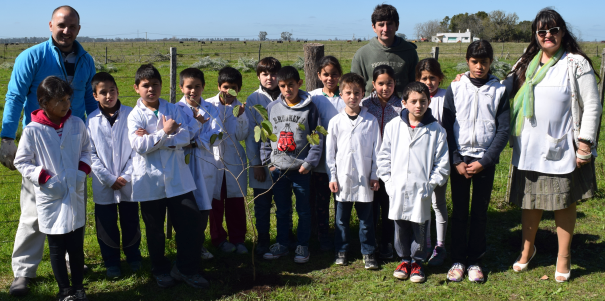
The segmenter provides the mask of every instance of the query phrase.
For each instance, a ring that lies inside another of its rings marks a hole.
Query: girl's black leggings
[[[80,227],[72,232],[64,234],[51,235],[47,235],[49,247],[50,258],[52,269],[60,290],[71,287],[76,290],[83,289],[84,255],[83,251],[84,235],[84,227]],[[70,285],[70,281],[67,270],[65,257],[66,251],[69,255],[72,285]]]

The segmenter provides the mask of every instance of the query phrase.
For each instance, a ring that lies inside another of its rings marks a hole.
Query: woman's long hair
[[[578,44],[574,35],[569,31],[566,23],[559,13],[554,10],[547,8],[545,8],[538,13],[532,24],[531,29],[532,29],[530,43],[526,51],[521,57],[516,66],[508,75],[515,73],[516,77],[511,96],[514,96],[519,89],[524,84],[526,77],[526,70],[531,61],[534,57],[541,49],[536,32],[538,29],[548,29],[554,27],[560,27],[560,29],[564,35],[561,42],[561,47],[568,53],[578,54],[584,57],[590,64],[592,69],[594,70],[592,61],[582,50]],[[600,76],[595,73],[598,78]]]

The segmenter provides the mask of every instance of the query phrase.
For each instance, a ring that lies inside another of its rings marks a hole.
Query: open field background
[[[293,264],[292,256],[271,262],[255,260],[256,280],[253,280],[251,256],[223,255],[207,241],[206,246],[216,257],[201,264],[204,275],[212,283],[209,290],[194,290],[182,284],[168,290],[158,289],[150,273],[150,265],[144,235],[141,248],[145,259],[142,271],[135,274],[129,273],[127,265],[123,264],[124,277],[114,280],[107,280],[95,235],[93,212],[92,191],[89,186],[87,234],[85,244],[86,263],[92,268],[85,281],[90,300],[195,300],[234,299],[241,300],[274,299],[282,300],[331,298],[345,300],[365,299],[454,300],[482,299],[486,300],[605,299],[605,195],[601,188],[596,197],[583,203],[578,207],[578,219],[572,249],[572,282],[560,285],[554,282],[554,267],[557,251],[556,236],[553,213],[545,213],[537,238],[538,254],[531,264],[529,272],[519,275],[512,272],[511,267],[518,254],[521,235],[520,210],[509,206],[505,198],[511,150],[507,148],[502,154],[497,170],[489,214],[488,249],[484,264],[488,273],[488,282],[480,285],[469,283],[445,283],[445,275],[451,262],[447,260],[444,266],[426,269],[427,282],[419,285],[394,279],[391,275],[398,262],[382,262],[382,270],[371,272],[363,269],[357,234],[357,220],[353,217],[351,233],[352,242],[350,255],[353,261],[348,267],[334,267],[332,252],[321,253],[316,239],[312,238],[310,250],[312,254],[310,262],[304,265]],[[218,42],[202,45],[196,42],[172,43],[150,42],[146,43],[83,43],[84,48],[100,62],[105,62],[105,47],[108,47],[108,62],[118,69],[112,73],[117,80],[121,99],[124,104],[132,106],[138,97],[132,88],[135,72],[139,65],[152,60],[163,76],[164,82],[163,98],[169,98],[169,60],[159,59],[168,52],[168,47],[177,47],[179,67],[178,72],[205,56],[222,57],[234,65],[239,57],[258,59],[259,42]],[[0,166],[0,300],[17,300],[8,296],[8,289],[13,277],[10,262],[14,237],[19,217],[19,194],[21,177],[19,173]],[[421,59],[430,56],[431,47],[440,46],[440,61],[447,78],[442,85],[444,89],[458,72],[453,67],[463,61],[467,44],[449,44],[419,43],[418,53]],[[31,293],[25,300],[47,300],[56,294],[57,289],[50,265],[47,249],[38,272],[38,277]],[[262,43],[260,57],[275,56],[285,65],[293,64],[303,53],[303,42],[282,43]],[[345,72],[349,70],[354,52],[365,43],[325,42],[325,54],[338,57]],[[509,63],[514,63],[527,44],[510,43],[494,44],[495,56]],[[240,99],[244,99],[259,87],[255,71],[243,72],[244,81]],[[13,62],[15,56],[29,45],[2,45],[0,64]],[[217,71],[204,70],[207,85],[203,95],[206,99],[216,94]],[[587,43],[582,46],[592,59],[596,70],[600,69],[601,58],[595,55],[602,51],[603,44]],[[4,107],[4,100],[11,70],[0,68],[0,112]],[[596,159],[598,184],[600,188],[605,184],[604,160],[600,157]],[[167,240],[167,256],[175,259],[175,241]],[[246,244],[251,250],[252,228],[249,224]],[[550,276],[550,280],[539,280],[542,275]],[[448,194],[448,206],[451,211],[451,201]],[[177,88],[177,100],[182,96]],[[603,147],[599,147],[599,154],[603,155]]]

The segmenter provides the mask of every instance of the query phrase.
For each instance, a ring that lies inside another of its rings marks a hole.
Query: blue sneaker
[[[185,275],[181,273],[175,265],[172,269],[170,273],[170,276],[175,279],[175,280],[184,282],[190,286],[194,288],[205,288],[209,287],[209,282],[199,274],[189,275]]]
[[[281,257],[286,256],[289,252],[287,247],[279,244],[280,243],[276,243],[269,248],[269,252],[265,253],[263,256],[263,258],[268,260],[277,259]]]
[[[434,249],[432,254],[428,261],[428,265],[433,266],[437,266],[442,265],[446,257],[447,253],[445,248],[444,247],[436,246]]]
[[[109,278],[117,278],[121,276],[121,270],[119,266],[112,266],[106,268],[106,276]]]

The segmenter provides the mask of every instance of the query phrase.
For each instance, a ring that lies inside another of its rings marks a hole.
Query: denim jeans
[[[103,205],[95,204],[95,213],[97,237],[105,267],[116,267],[120,265],[120,230],[118,227],[118,218],[120,223],[121,233],[122,248],[128,263],[142,261],[140,249],[141,233],[139,219],[139,203],[135,202],[122,202],[120,203]]]
[[[201,215],[192,192],[189,192],[178,196],[140,203],[141,212],[146,229],[146,234],[149,256],[152,266],[152,273],[155,275],[169,273],[171,269],[171,262],[165,255],[165,245],[166,243],[164,225],[167,209],[176,233],[175,237],[177,253],[176,264],[179,271],[185,275],[192,275],[197,274],[201,258],[200,256],[202,245],[200,241]]]
[[[276,207],[277,225],[277,241],[280,245],[289,246],[289,241],[290,225],[292,221],[292,217],[291,213],[292,207],[292,192],[294,192],[296,203],[296,211],[298,215],[297,238],[298,240],[297,245],[308,246],[311,233],[311,211],[309,203],[311,173],[301,174],[296,170],[291,170],[287,172],[283,172],[276,168],[271,173],[274,183],[273,190]]]
[[[429,248],[427,248],[426,243],[428,233],[428,227],[430,220],[420,224],[405,220],[394,220],[394,227],[395,232],[394,239],[394,247],[399,257],[405,260],[409,260],[412,259],[417,262],[423,262],[428,255]]]
[[[84,241],[84,227],[81,227],[69,233],[53,235],[47,235],[51,265],[54,275],[60,289],[72,287],[77,290],[83,289],[84,267],[84,253],[83,249]],[[65,255],[67,251],[70,257],[71,279],[71,286],[68,274]]]
[[[259,244],[269,245],[270,241],[270,219],[271,215],[270,212],[272,204],[273,196],[273,190],[262,189],[254,188],[253,191],[255,200],[254,201],[254,213],[256,221],[256,227],[258,234],[258,240]]]
[[[325,173],[317,173],[315,171],[311,177],[311,185],[310,187],[311,191],[310,202],[312,217],[312,225],[317,228],[318,240],[322,246],[326,245],[331,246],[330,235],[330,223],[329,225],[330,213],[329,209],[330,203],[331,191],[329,187],[329,176]]]
[[[373,204],[370,202],[366,203],[360,202],[337,202],[337,208],[335,234],[335,248],[336,252],[348,252],[349,241],[348,236],[351,214],[353,206],[355,207],[359,221],[359,236],[361,247],[361,253],[364,255],[368,255],[374,253],[375,249],[375,233],[373,219]]]
[[[493,186],[495,170],[495,166],[490,167],[485,169],[478,174],[468,179],[458,173],[453,165],[450,177],[451,181],[451,191],[453,207],[452,215],[450,219],[451,229],[451,257],[454,262],[459,262],[468,265],[480,264],[480,260],[486,251],[487,237],[486,239],[487,219],[487,212]],[[470,224],[468,236],[467,235],[467,229],[469,217],[469,204],[470,206]],[[472,204],[470,197],[471,182],[473,191],[472,196]]]

